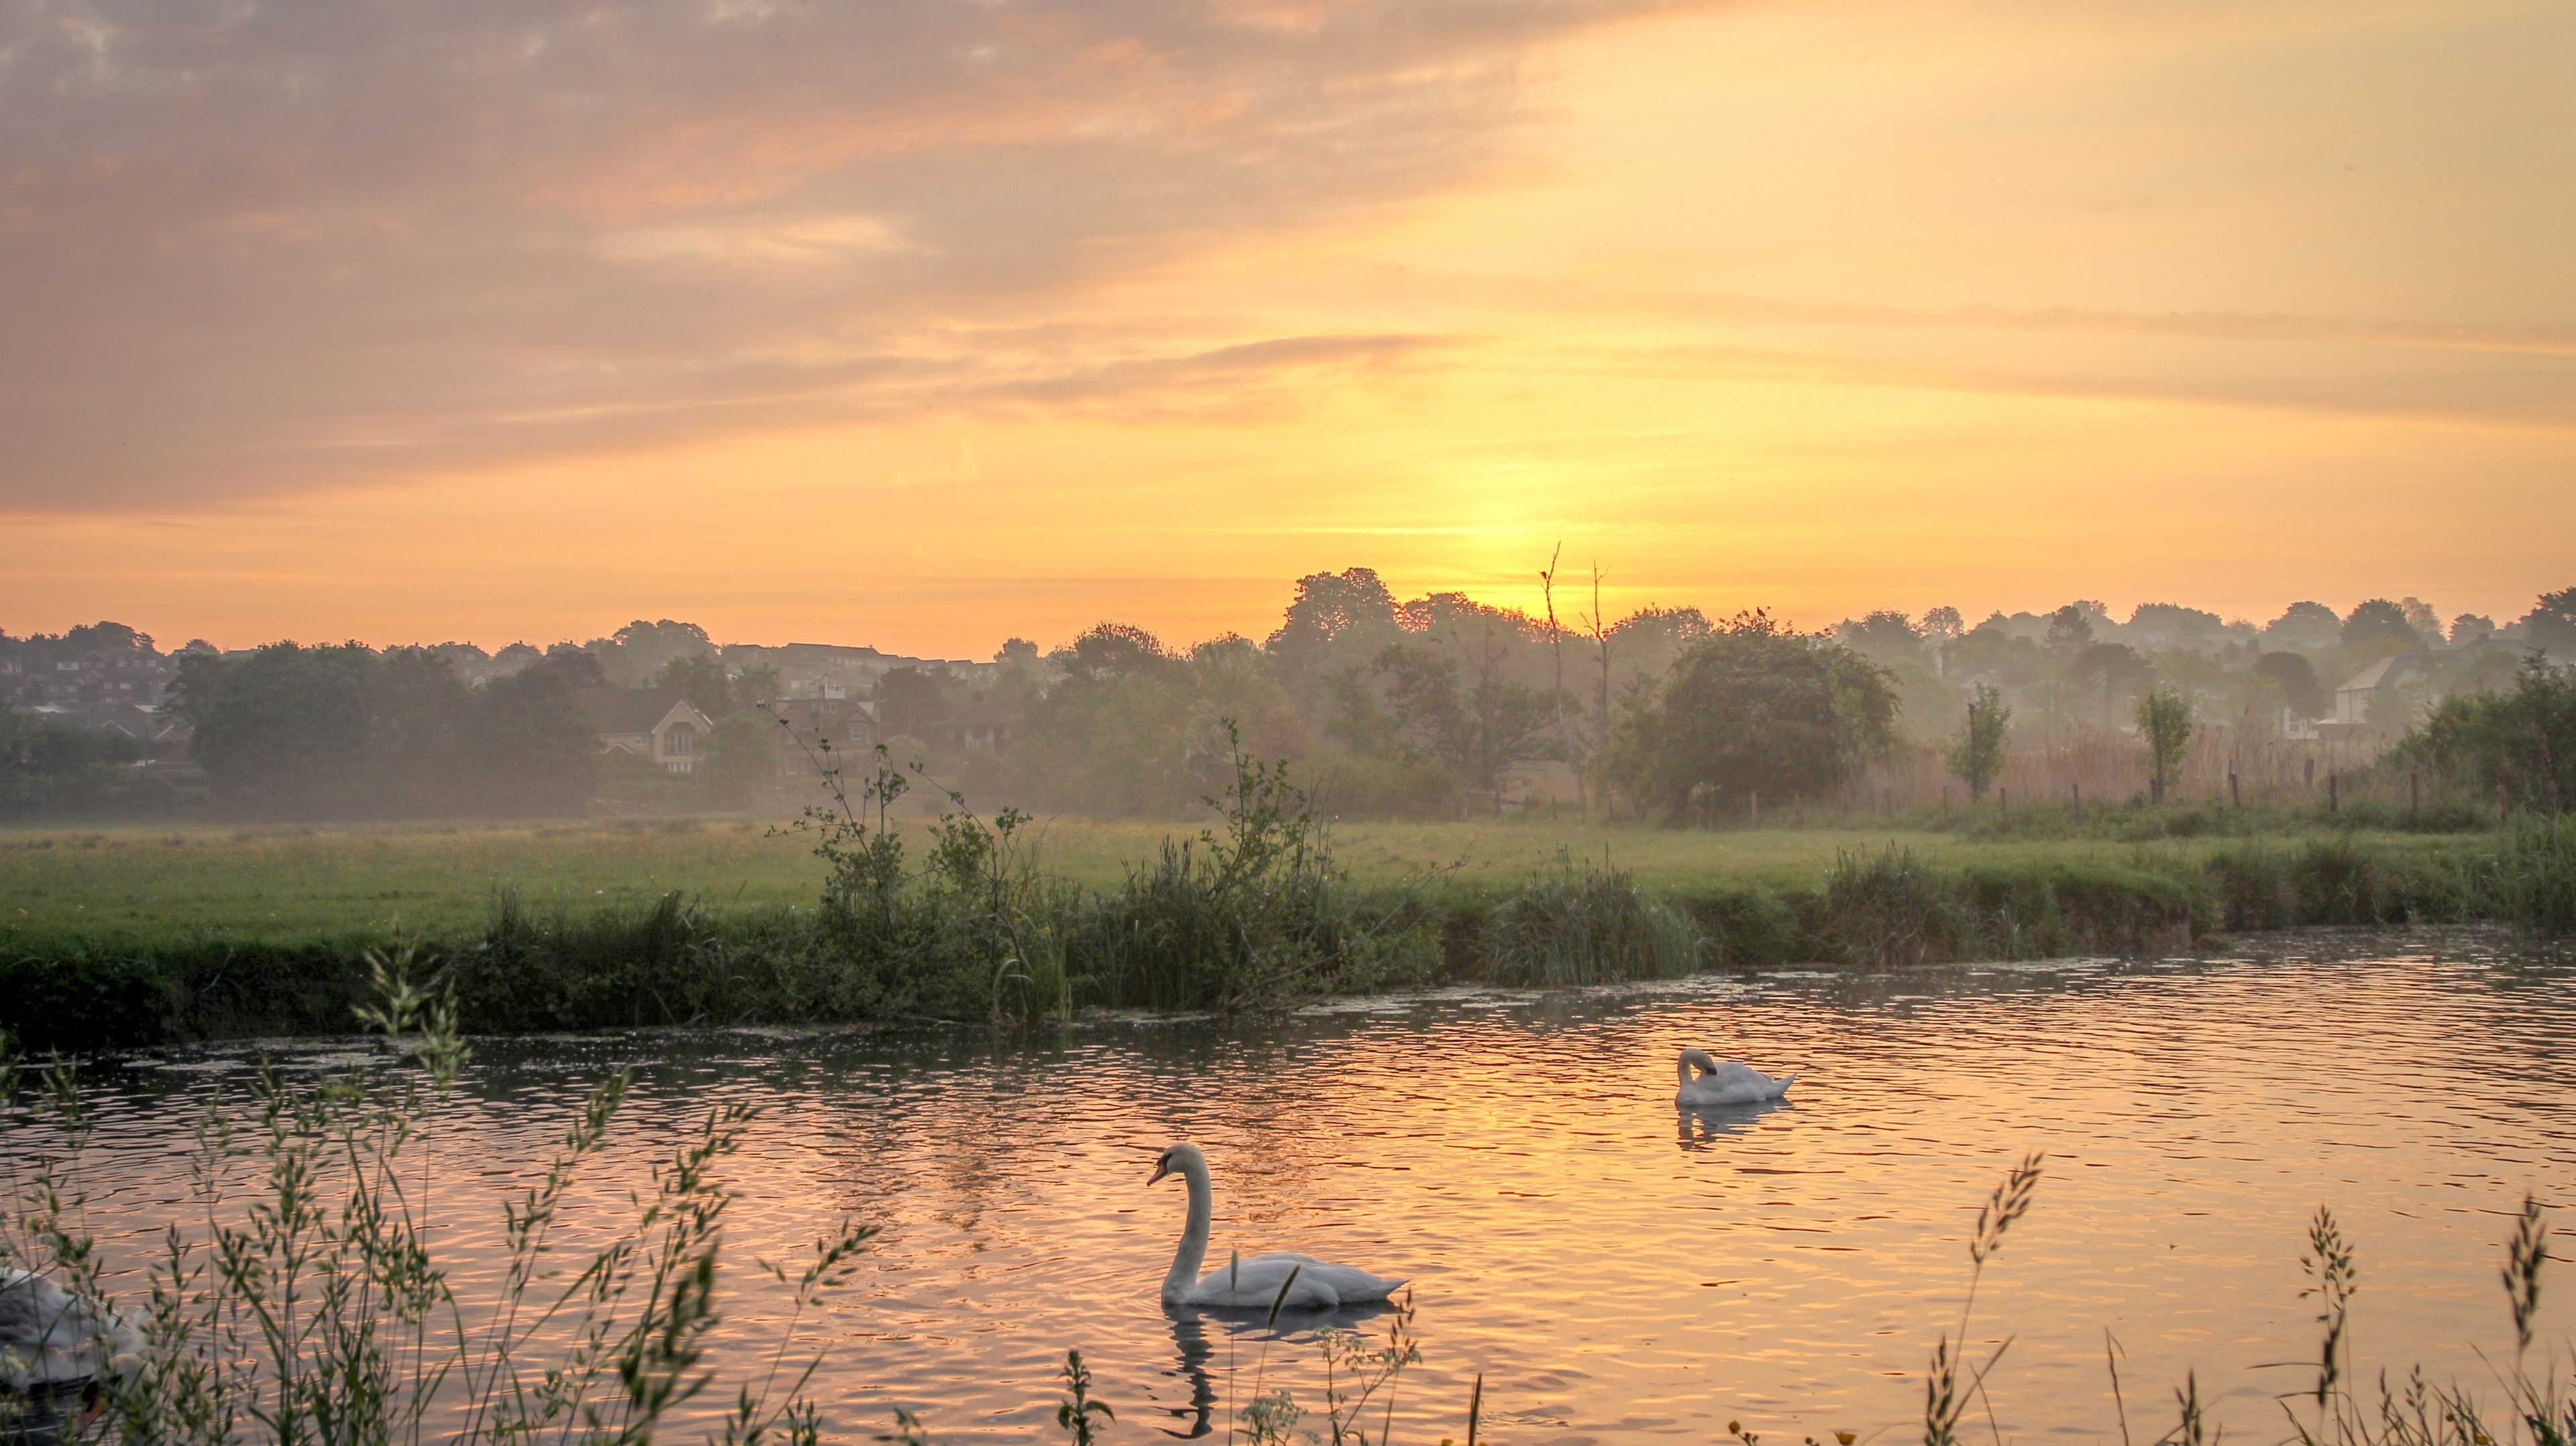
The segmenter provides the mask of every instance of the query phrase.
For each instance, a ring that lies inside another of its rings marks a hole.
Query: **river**
[[[2300,1263],[2311,1214],[2328,1204],[2360,1251],[2352,1337],[2365,1379],[2384,1364],[2477,1383],[2513,1343],[2496,1271],[2523,1193],[2576,1206],[2576,967],[2492,932],[2382,929],[2265,936],[2205,959],[1977,965],[1862,975],[1801,971],[1547,994],[1478,990],[1329,1003],[1248,1028],[1201,1020],[1101,1020],[1019,1041],[970,1030],[712,1032],[484,1042],[431,1135],[441,1250],[467,1294],[492,1274],[501,1192],[526,1186],[596,1078],[631,1066],[637,1089],[583,1208],[608,1213],[716,1100],[753,1100],[763,1111],[734,1164],[729,1258],[792,1257],[844,1213],[883,1228],[813,1336],[830,1351],[817,1386],[838,1435],[862,1439],[907,1405],[945,1442],[1054,1433],[1055,1367],[1079,1346],[1118,1416],[1113,1441],[1224,1433],[1255,1377],[1318,1402],[1311,1324],[1170,1317],[1154,1298],[1182,1223],[1181,1184],[1145,1184],[1165,1142],[1200,1143],[1216,1177],[1214,1251],[1294,1249],[1411,1279],[1425,1361],[1400,1386],[1396,1439],[1463,1438],[1470,1381],[1484,1375],[1484,1438],[1508,1445],[1713,1438],[1734,1421],[1776,1440],[1918,1430],[1926,1356],[1959,1314],[1977,1205],[2025,1151],[2047,1154],[2036,1203],[1985,1272],[1970,1335],[1980,1356],[2010,1336],[1987,1393],[2001,1435],[2119,1440],[2106,1331],[2137,1440],[2161,1434],[2187,1369],[2228,1431],[2279,1434],[2283,1396],[2311,1379],[2316,1329]],[[91,1220],[130,1289],[142,1242],[185,1207],[187,1122],[213,1100],[238,1101],[255,1056],[312,1071],[347,1059],[346,1041],[283,1041],[141,1058],[90,1072],[101,1128],[83,1167]],[[1672,1107],[1675,1054],[1690,1045],[1800,1077],[1787,1106],[1691,1117]],[[757,1329],[775,1307],[739,1269],[733,1327]],[[2544,1337],[2566,1336],[2576,1289],[2562,1284],[2543,1309]]]

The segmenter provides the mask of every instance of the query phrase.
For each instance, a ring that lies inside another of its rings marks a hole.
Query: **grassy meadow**
[[[718,911],[812,905],[824,873],[806,839],[755,821],[668,819],[645,822],[248,829],[210,828],[43,829],[0,831],[0,940],[77,933],[141,940],[206,935],[279,941],[453,936],[482,928],[503,888],[536,905],[625,906],[679,891]],[[1934,868],[2135,863],[2142,851],[2186,862],[2222,845],[2219,839],[2034,838],[1937,831],[1919,827],[1691,830],[1602,825],[1568,817],[1445,823],[1344,823],[1333,828],[1336,857],[1360,886],[1403,884],[1437,868],[1434,897],[1480,898],[1503,894],[1553,866],[1561,854],[1618,868],[1648,892],[1669,897],[1756,884],[1784,894],[1818,890],[1843,854],[1900,847]],[[1041,826],[1039,864],[1046,872],[1090,888],[1110,888],[1151,859],[1165,838],[1194,836],[1194,825],[1062,819]],[[2466,843],[2466,838],[2361,831],[2346,836],[2370,846],[2414,851]]]

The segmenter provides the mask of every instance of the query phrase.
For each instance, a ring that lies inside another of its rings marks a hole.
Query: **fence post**
[[[2329,803],[2329,814],[2337,813],[2339,807],[2338,788],[2338,775],[2330,769],[2327,776]]]
[[[2228,775],[2228,785],[2231,803],[2232,807],[2241,810],[2241,791],[2239,781],[2239,775],[2231,769]]]
[[[1998,787],[1999,813],[2008,813],[2008,788]]]

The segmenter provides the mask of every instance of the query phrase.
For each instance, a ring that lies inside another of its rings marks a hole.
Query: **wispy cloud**
[[[1663,5],[1660,0],[1360,0],[1290,3],[674,0],[411,3],[356,7],[36,0],[0,18],[0,315],[0,507],[113,509],[394,475],[508,446],[645,444],[724,428],[833,418],[951,382],[967,394],[1082,400],[1159,381],[1196,393],[1266,367],[1320,364],[1314,338],[1250,338],[1233,354],[1095,359],[1053,378],[1012,379],[1013,360],[938,358],[909,346],[924,329],[1023,324],[1089,284],[1459,185],[1508,155],[1534,48]]]

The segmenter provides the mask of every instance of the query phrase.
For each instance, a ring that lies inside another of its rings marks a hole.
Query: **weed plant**
[[[1700,929],[1687,912],[1646,896],[1629,876],[1606,863],[1578,862],[1566,853],[1554,869],[1520,888],[1490,915],[1487,977],[1495,982],[1527,986],[1585,985],[1624,980],[1680,977],[1699,971],[1707,951]]]

